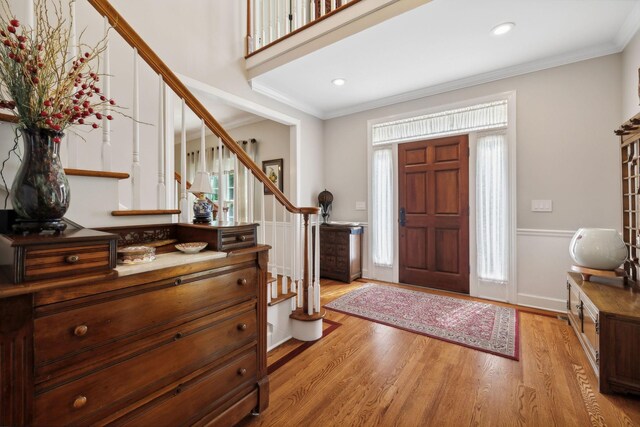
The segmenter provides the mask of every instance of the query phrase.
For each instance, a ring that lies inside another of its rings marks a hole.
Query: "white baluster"
[[[29,27],[33,29],[35,28],[35,20],[34,5],[34,1],[32,0],[27,0],[25,15],[26,19],[25,20],[25,24]]]
[[[254,51],[262,47],[262,24],[263,26],[262,17],[262,9],[263,5],[261,0],[254,0],[253,15],[253,22],[254,26],[253,31],[253,39]]]
[[[249,221],[254,223],[255,219],[255,180],[251,173],[248,174],[249,186],[249,193],[248,197],[249,205]],[[249,148],[251,153],[251,159],[255,162],[256,153],[255,152],[255,143],[256,143],[255,139],[251,139],[249,143],[250,144]]]
[[[304,303],[303,281],[302,275],[303,271],[302,266],[303,260],[306,252],[303,252],[303,240],[301,226],[302,228],[302,219],[301,215],[296,215],[296,222],[295,227],[296,231],[295,240],[296,264],[296,274],[298,298],[298,307],[303,307]]]
[[[285,252],[287,247],[286,231],[287,233],[286,220],[286,213],[287,213],[286,209],[283,204],[283,214],[281,223],[282,233],[281,255],[282,269],[281,274],[282,272],[283,280],[282,284],[283,294],[288,292],[286,280],[287,273],[286,270],[286,256]]]
[[[272,277],[277,278],[277,252],[276,250],[277,246],[276,223],[275,219],[276,209],[276,201],[274,195],[273,199],[272,212],[272,219],[271,224],[272,228],[271,245],[272,245],[271,254],[273,256],[272,261],[272,269],[271,273]],[[272,290],[272,295],[275,299],[277,297],[278,293],[277,281],[273,283]]]
[[[132,206],[134,210],[140,209],[141,201],[141,176],[140,153],[140,134],[139,111],[139,75],[138,52],[137,48],[134,48],[133,67],[133,109],[132,113],[133,121],[133,154],[132,175],[131,179],[132,185]]]
[[[320,215],[316,215],[315,234],[315,240],[314,263],[315,267],[314,270],[315,274],[314,287],[314,312],[320,312],[320,262],[319,264],[320,256],[319,257],[320,249]]]
[[[240,164],[236,155],[233,153],[234,175],[234,189],[233,200],[234,218],[234,222],[241,222],[239,207],[239,197],[238,193],[239,187],[238,183],[239,173],[239,166]]]
[[[295,235],[295,215],[291,212],[289,220],[289,234],[288,245],[290,252],[290,267],[291,287],[290,292],[297,292],[296,285],[296,272],[295,270],[296,262]]]
[[[189,210],[188,206],[186,182],[187,182],[187,162],[186,145],[187,141],[186,132],[186,103],[184,99],[182,99],[182,105],[181,112],[182,110],[181,125],[181,167],[181,180],[180,203],[180,208],[181,212],[180,216],[181,222],[185,223],[189,221]]]
[[[266,199],[264,193],[264,183],[260,181],[260,198],[261,202],[260,221],[260,232],[261,236],[260,241],[262,244],[266,244],[266,240],[265,219],[265,203]]]
[[[305,231],[308,235],[305,247],[305,254],[307,262],[308,267],[308,271],[306,271],[306,279],[308,284],[307,295],[307,314],[312,316],[313,312],[314,291],[312,274],[313,268],[311,252],[312,246],[312,241],[311,234],[309,229],[312,225],[312,220],[309,216],[308,227]]]
[[[104,18],[104,26],[105,42],[104,49],[102,53],[102,60],[103,68],[102,72],[103,86],[103,94],[107,99],[103,115],[102,126],[102,146],[101,151],[102,171],[112,171],[112,165],[111,131],[111,122],[108,117],[111,113],[109,101],[111,95],[110,56],[110,47],[109,38],[107,37],[110,26],[108,18]]]
[[[324,16],[326,13],[326,5],[325,0],[320,0],[320,17]]]
[[[331,0],[331,11],[334,11],[336,8],[336,0]]]
[[[165,153],[166,148],[164,114],[165,114],[164,93],[164,85],[163,78],[159,76],[159,113],[157,126],[158,128],[158,180],[157,191],[158,209],[166,209],[167,204],[166,197],[166,186]]]
[[[218,141],[218,184],[219,186],[218,191],[219,197],[218,195],[219,207],[220,211],[219,216],[221,221],[226,221],[227,219],[224,211],[226,196],[224,192],[226,186],[224,182],[224,164],[223,166],[224,161],[222,140],[219,136]]]
[[[274,194],[273,198],[272,211],[272,253],[273,257],[272,268],[272,273],[273,277],[277,277],[278,272],[277,263],[277,233],[276,210],[276,200]],[[275,286],[276,292],[277,294],[277,286]]]
[[[303,26],[306,25],[309,19],[309,10],[307,1],[303,0],[298,0],[300,3],[300,9],[299,7],[300,13],[299,26]]]

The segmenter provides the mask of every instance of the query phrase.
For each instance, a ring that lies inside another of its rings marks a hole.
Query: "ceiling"
[[[318,117],[325,119],[520,74],[622,51],[640,25],[640,0],[434,0],[426,4],[253,78],[255,89]],[[489,30],[504,21],[517,24],[512,31],[503,36],[494,36]],[[339,88],[330,82],[338,77],[346,79],[347,83]]]
[[[235,128],[265,120],[265,118],[240,109],[230,104],[221,98],[202,90],[191,88],[190,90],[221,125],[228,131]],[[187,132],[187,139],[190,140],[200,137],[201,127],[201,120],[187,107],[185,121]],[[180,143],[180,135],[182,126],[181,105],[180,99],[176,95],[173,103],[174,107],[173,112],[176,137],[174,141],[177,145]],[[209,135],[213,133],[207,128],[205,133]]]

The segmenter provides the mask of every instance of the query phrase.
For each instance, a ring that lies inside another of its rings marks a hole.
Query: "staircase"
[[[201,152],[204,157],[204,137],[206,132],[212,132],[218,139],[221,150],[250,177],[251,194],[261,194],[260,210],[250,202],[243,219],[258,224],[258,243],[271,245],[269,266],[272,278],[268,286],[268,347],[272,348],[292,337],[302,340],[316,340],[322,336],[322,319],[324,315],[320,302],[319,257],[319,227],[315,227],[315,251],[312,247],[310,232],[312,224],[319,225],[319,208],[294,206],[243,149],[227,132],[107,0],[87,0],[93,10],[88,22],[79,22],[77,28],[101,28],[107,36],[107,46],[101,59],[105,96],[128,100],[118,103],[132,107],[128,112],[133,120],[119,119],[112,122],[105,120],[101,131],[77,137],[69,134],[62,143],[62,159],[67,171],[71,189],[71,204],[66,217],[86,227],[98,227],[190,221],[191,206],[186,179],[174,179],[186,175],[186,117],[188,110],[201,121]],[[182,113],[180,144],[180,171],[174,171],[174,130],[172,117],[167,107],[169,97],[178,97]],[[13,161],[5,171],[8,188],[19,163]],[[76,7],[89,7],[83,3],[73,2],[71,14],[76,15]],[[6,136],[11,123],[3,123],[0,132]],[[271,221],[267,220],[267,205],[271,212]],[[224,206],[223,191],[218,204]],[[223,171],[199,171],[218,174]],[[264,195],[266,189],[273,195]],[[88,13],[78,13],[85,18]]]

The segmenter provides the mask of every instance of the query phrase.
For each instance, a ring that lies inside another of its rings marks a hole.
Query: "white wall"
[[[632,117],[640,111],[639,79],[640,57],[640,31],[638,31],[625,48],[622,54],[622,86],[621,90],[622,102],[622,115],[620,121],[621,123]]]
[[[619,171],[617,138],[613,133],[620,120],[620,54],[600,58],[533,73],[330,120],[325,122],[325,187],[334,194],[333,220],[366,221],[367,211],[355,211],[355,201],[367,199],[367,120],[431,108],[513,90],[517,92],[517,164],[518,228],[563,229],[575,229],[580,226],[620,227]],[[543,214],[530,212],[531,199],[553,199],[555,211]]]
[[[616,54],[411,101],[325,121],[325,187],[334,194],[333,220],[367,221],[367,211],[355,211],[355,201],[367,200],[367,121],[441,106],[514,90],[517,98],[517,181],[518,273],[516,302],[561,311],[565,297],[563,283],[570,260],[567,253],[570,235],[579,227],[604,227],[621,229],[620,177],[618,138],[612,133],[619,125],[622,109],[620,96],[622,55]],[[553,213],[533,213],[530,208],[532,199],[552,199]]]

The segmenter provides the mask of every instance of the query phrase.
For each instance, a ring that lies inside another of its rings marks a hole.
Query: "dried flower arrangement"
[[[104,95],[99,87],[100,77],[98,70],[100,53],[105,49],[104,39],[94,48],[78,41],[76,57],[69,56],[72,45],[72,22],[70,18],[66,18],[61,0],[53,3],[49,0],[37,0],[34,7],[35,24],[33,29],[16,20],[7,0],[0,0],[0,108],[10,109],[17,117],[20,126],[24,128],[38,128],[61,132],[71,125],[84,125],[94,129],[99,127],[97,120],[102,120],[104,115],[109,121],[113,118],[109,113],[115,102]],[[61,142],[57,135],[53,141]],[[69,7],[74,0],[69,0]]]

